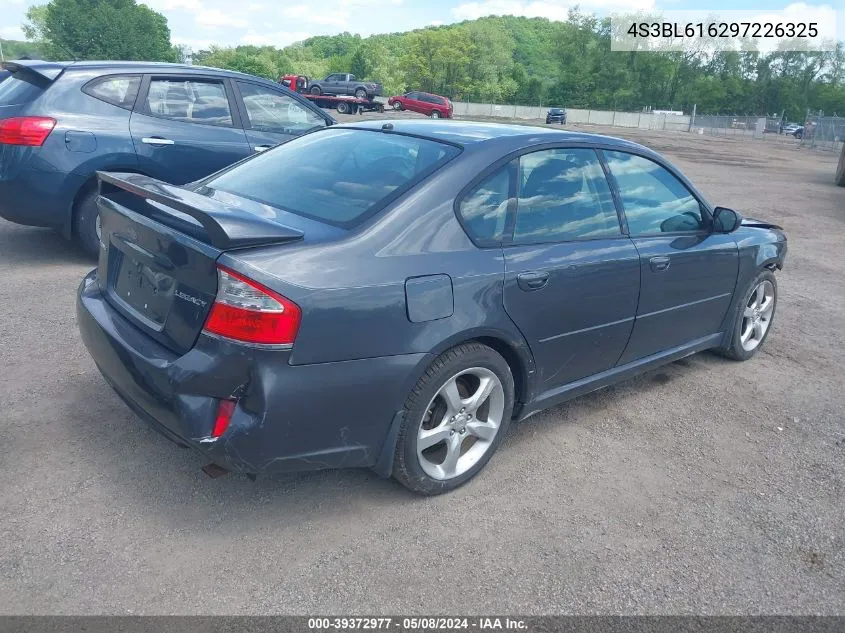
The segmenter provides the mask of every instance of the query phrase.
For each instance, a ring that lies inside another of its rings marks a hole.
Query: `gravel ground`
[[[334,471],[250,480],[232,476],[212,480],[201,473],[202,458],[174,446],[139,422],[105,385],[79,340],[74,317],[74,289],[90,265],[55,233],[0,222],[0,407],[5,445],[0,462],[0,612],[22,614],[427,613],[564,613],[845,614],[845,390],[843,386],[845,302],[843,231],[845,224],[845,191],[832,185],[836,157],[793,147],[678,134],[588,128],[641,141],[673,158],[713,201],[785,226],[791,243],[785,269],[779,274],[781,302],[766,348],[744,365],[703,353],[536,416],[514,428],[483,474],[452,495],[422,499],[366,471]]]

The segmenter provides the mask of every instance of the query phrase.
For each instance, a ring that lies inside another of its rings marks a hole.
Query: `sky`
[[[774,9],[797,8],[802,15],[812,16],[820,7],[837,10],[837,39],[845,41],[845,0],[807,0],[798,3],[773,0],[597,0],[287,0],[243,0],[239,3],[228,0],[148,0],[144,3],[167,17],[173,42],[189,46],[194,50],[204,49],[212,44],[227,45],[243,44],[285,46],[315,35],[329,35],[347,31],[365,36],[378,33],[397,32],[433,25],[447,24],[489,15],[515,15],[565,20],[569,7],[577,4],[584,11],[605,15],[613,11],[651,11],[748,9],[768,12]],[[35,3],[25,0],[0,0],[0,37],[7,39],[24,39],[20,26],[28,7]]]

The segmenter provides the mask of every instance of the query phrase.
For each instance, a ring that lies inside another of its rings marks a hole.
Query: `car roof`
[[[30,60],[9,60],[10,64],[29,68],[48,77],[55,78],[63,71],[84,70],[114,70],[141,72],[163,72],[172,71],[181,73],[202,74],[212,74],[222,76],[256,79],[273,83],[271,80],[235,71],[202,66],[162,62],[114,61],[56,61]]]
[[[623,139],[603,135],[559,130],[550,128],[528,125],[455,121],[399,119],[395,120],[376,120],[342,125],[337,127],[380,130],[387,124],[391,124],[393,133],[407,134],[464,146],[521,145],[527,146],[561,142],[583,143],[642,150],[652,154],[647,148]]]

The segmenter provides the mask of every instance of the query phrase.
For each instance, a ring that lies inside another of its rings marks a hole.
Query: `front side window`
[[[316,127],[322,127],[326,125],[326,121],[316,113],[307,108],[292,97],[255,84],[244,82],[238,82],[239,89],[246,109],[250,127],[258,130],[294,134],[299,134]]]
[[[225,87],[222,82],[217,81],[177,79],[151,79],[146,102],[147,111],[154,115],[186,122],[225,126],[233,126],[232,118]]]
[[[481,244],[500,242],[505,237],[508,209],[510,198],[510,183],[513,164],[509,164],[501,168],[483,180],[465,195],[458,206],[458,211],[465,227],[472,237]]]
[[[628,225],[629,231],[632,236],[680,232],[698,232],[706,229],[706,224],[698,201],[680,180],[665,168],[651,160],[629,153],[606,150],[605,155],[611,172],[616,180]]]
[[[514,243],[529,243],[618,237],[621,233],[618,217],[609,186],[596,153],[589,149],[551,149],[523,155],[519,161],[519,189],[514,237]]]
[[[398,134],[385,134],[379,131],[332,128],[298,137],[236,166],[204,183],[205,187],[249,198],[270,206],[341,227],[349,227],[357,225],[422,178],[458,154],[460,150],[452,145]]]
[[[132,110],[140,87],[141,77],[136,75],[134,76],[109,76],[99,78],[89,83],[83,88],[83,92],[103,101],[122,108]]]

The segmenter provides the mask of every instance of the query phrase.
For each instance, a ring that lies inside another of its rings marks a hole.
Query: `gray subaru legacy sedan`
[[[781,228],[711,204],[671,163],[643,146],[613,138],[541,128],[458,122],[404,120],[335,126],[310,133],[186,186],[173,186],[140,174],[100,173],[98,205],[102,223],[98,268],[84,278],[78,292],[78,323],[87,348],[109,385],[143,418],[178,443],[200,450],[217,470],[247,474],[343,467],[368,467],[422,494],[437,494],[465,484],[487,464],[514,420],[691,354],[712,348],[736,360],[750,359],[764,343],[773,322],[778,298],[775,272],[782,267],[788,246]]]

